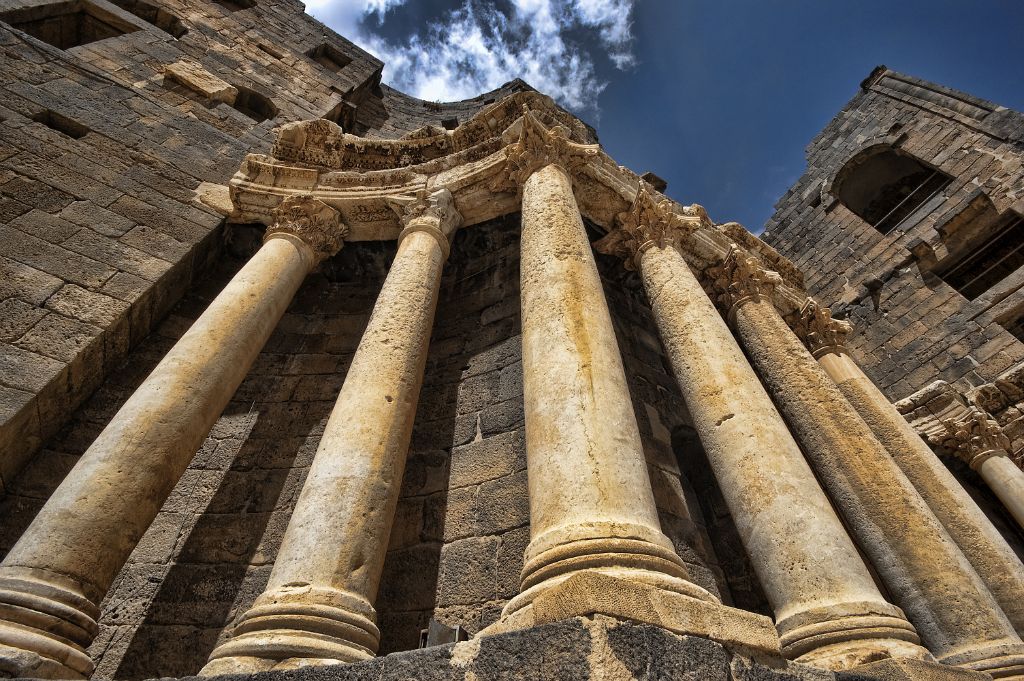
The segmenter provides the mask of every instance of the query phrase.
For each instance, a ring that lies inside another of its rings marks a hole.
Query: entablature
[[[398,139],[369,139],[348,134],[331,121],[319,120],[292,123],[281,127],[271,155],[249,154],[229,184],[233,208],[230,221],[271,224],[274,210],[285,198],[306,194],[334,208],[349,231],[345,241],[397,240],[402,227],[391,205],[396,199],[448,189],[466,228],[520,211],[518,167],[523,166],[522,149],[528,145],[564,145],[573,159],[568,169],[581,214],[604,233],[615,229],[617,217],[632,210],[639,196],[649,195],[655,205],[692,225],[675,245],[699,277],[709,268],[721,264],[734,246],[753,256],[764,268],[779,273],[782,279],[772,297],[783,314],[798,311],[806,299],[801,272],[790,262],[735,222],[717,224],[709,219],[693,221],[693,207],[686,207],[663,195],[634,172],[616,163],[594,140],[590,129],[539,92],[516,93],[485,109],[451,132],[429,126]]]

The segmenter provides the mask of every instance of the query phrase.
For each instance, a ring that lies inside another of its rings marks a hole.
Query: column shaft
[[[989,457],[981,462],[976,468],[979,474],[986,482],[1020,526],[1024,528],[1024,471],[1017,467],[1004,451],[998,455]],[[1024,607],[1024,602],[1018,601],[1018,607]]]
[[[788,430],[725,323],[676,248],[651,245],[638,256],[639,269],[665,347],[697,431],[761,583],[773,607],[786,656],[835,670],[886,657],[929,657],[900,610],[885,601]]]
[[[373,603],[376,597],[404,471],[438,297],[442,269],[447,256],[447,238],[435,223],[423,231],[407,228],[350,367],[285,534],[265,591],[234,624],[233,637],[215,649],[202,672],[203,676],[350,662],[374,656],[380,640]]]
[[[523,188],[521,286],[525,416],[532,538],[526,553],[521,594],[506,606],[506,614],[527,605],[539,591],[580,570],[591,568],[614,574],[630,573],[632,577],[704,600],[717,601],[711,594],[689,581],[685,567],[661,529],[625,375],[599,275],[566,171],[556,165],[548,165],[530,175]]]
[[[0,565],[0,671],[43,678],[82,678],[91,673],[93,665],[84,651],[95,635],[98,604],[161,507],[272,332],[315,260],[312,250],[296,237],[276,235],[245,265],[162,360],[84,454]]]
[[[891,455],[974,567],[1018,632],[1024,631],[1024,565],[1003,537],[952,474],[906,420],[847,353],[838,348],[820,356],[818,361]]]
[[[801,444],[802,448],[864,551],[868,555],[900,607],[907,613],[926,645],[943,662],[989,672],[1000,678],[1024,673],[1024,644],[974,569],[871,431],[791,330],[769,300],[762,299],[733,307],[734,323],[746,351]]]

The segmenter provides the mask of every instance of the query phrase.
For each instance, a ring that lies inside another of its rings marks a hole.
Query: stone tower
[[[601,149],[594,130],[519,80],[465,102],[436,105],[380,85],[381,63],[283,0],[0,0],[0,242],[2,329],[0,676],[133,679],[267,672],[267,679],[695,678],[706,679],[978,679],[1024,677],[1024,568],[1013,548],[855,361],[846,324],[808,294],[799,268],[737,223],[716,223],[699,204],[679,205],[655,179],[621,167]],[[962,438],[987,463],[1008,446],[997,422],[960,416]]]

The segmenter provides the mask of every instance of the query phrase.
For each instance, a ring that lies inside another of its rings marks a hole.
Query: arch
[[[244,115],[258,123],[277,117],[279,110],[271,99],[256,91],[236,84],[237,94],[231,106]]]
[[[887,144],[877,144],[861,151],[849,160],[838,173],[831,187],[831,192],[840,202],[883,234],[887,234],[946,187],[953,179],[939,170],[928,166],[915,157]]]

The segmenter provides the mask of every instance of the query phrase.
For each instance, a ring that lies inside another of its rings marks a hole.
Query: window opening
[[[115,37],[136,31],[138,27],[85,0],[70,0],[72,1],[31,6],[0,13],[1,20],[26,33],[53,46],[63,50]]]
[[[34,115],[31,120],[42,124],[64,135],[73,139],[80,139],[90,132],[89,128],[80,123],[55,112],[51,110],[45,110]]]
[[[993,230],[993,235],[987,239],[979,246],[970,250],[967,254],[950,265],[936,272],[938,276],[969,300],[973,300],[1024,265],[1024,218],[1015,215]]]
[[[184,24],[178,17],[162,8],[157,7],[140,0],[110,0],[117,6],[178,39],[184,36],[188,30]]]
[[[235,84],[238,93],[231,107],[258,123],[276,117],[278,113],[278,107],[267,97],[253,90]]]
[[[926,166],[915,158],[890,147],[876,147],[849,161],[840,172],[835,183],[834,193],[844,205],[882,233],[886,234],[897,228],[910,216],[942,192],[953,179],[940,171]]]
[[[307,52],[307,56],[329,70],[335,73],[339,72],[353,60],[341,52],[330,44],[324,43]]]

